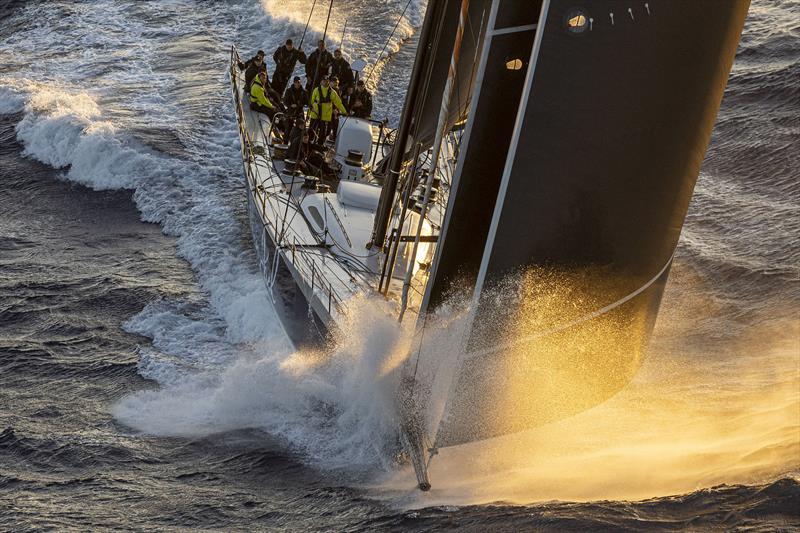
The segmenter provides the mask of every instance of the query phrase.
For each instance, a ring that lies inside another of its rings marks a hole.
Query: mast
[[[384,176],[384,182],[375,218],[370,246],[383,246],[385,239],[392,205],[396,192],[401,168],[407,148],[409,138],[415,117],[421,107],[418,99],[423,93],[423,86],[432,69],[433,65],[429,58],[433,57],[433,39],[441,28],[441,24],[448,0],[429,0],[426,15],[420,33],[419,42],[409,85],[395,140],[395,144],[391,153],[387,172]]]

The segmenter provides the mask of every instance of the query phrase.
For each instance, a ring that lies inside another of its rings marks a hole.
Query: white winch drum
[[[368,184],[351,181],[341,181],[338,186],[337,195],[339,201],[342,205],[346,206],[374,211],[377,209],[381,188],[377,186]]]

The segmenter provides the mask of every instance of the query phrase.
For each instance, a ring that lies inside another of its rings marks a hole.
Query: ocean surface
[[[30,1],[0,3],[0,530],[286,530],[357,531],[374,530],[549,531],[665,529],[779,531],[800,529],[800,90],[800,1],[754,0],[677,255],[647,362],[632,384],[609,401],[579,416],[526,433],[443,451],[432,465],[433,491],[419,494],[407,469],[395,469],[390,452],[396,429],[377,399],[385,395],[374,375],[392,345],[391,323],[355,319],[351,337],[365,340],[334,353],[325,365],[314,354],[294,353],[274,313],[249,240],[239,147],[226,73],[231,43],[248,56],[260,48],[272,52],[288,35],[299,41],[311,2],[299,0]],[[407,1],[340,0],[332,14],[329,34],[344,44],[345,53],[375,63]],[[397,120],[425,5],[414,0],[369,81],[375,93],[376,116]],[[312,43],[323,31],[324,13],[317,7],[305,43]]]

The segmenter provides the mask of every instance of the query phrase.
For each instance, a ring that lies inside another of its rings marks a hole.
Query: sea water
[[[270,53],[289,36],[300,42],[311,1],[196,2],[185,0],[134,3],[106,0],[91,2],[12,2],[0,12],[0,485],[0,529],[204,528],[357,530],[395,528],[487,530],[742,526],[780,528],[799,526],[800,382],[798,364],[800,169],[798,2],[786,0],[754,1],[682,238],[647,362],[630,387],[598,408],[539,430],[442,452],[432,464],[433,492],[419,495],[409,469],[397,469],[390,372],[408,337],[370,301],[359,302],[348,321],[347,339],[330,355],[294,351],[277,319],[250,243],[238,141],[226,74],[231,43],[248,56],[260,48]],[[330,44],[378,65],[368,82],[375,95],[375,116],[397,122],[425,3],[413,1],[379,58],[406,1],[338,1],[328,27]],[[308,51],[324,29],[326,11],[317,5],[303,46]]]

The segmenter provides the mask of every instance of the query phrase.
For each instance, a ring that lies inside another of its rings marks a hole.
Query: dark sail
[[[458,26],[459,12],[462,3],[458,0],[429,0],[425,19],[422,26],[414,68],[398,130],[396,145],[389,159],[389,170],[385,177],[384,187],[375,220],[373,244],[383,243],[390,209],[395,196],[398,174],[403,162],[409,157],[415,144],[419,143],[422,152],[433,144]],[[466,29],[461,40],[461,56],[463,60],[458,63],[454,93],[447,116],[448,129],[465,116],[470,103],[471,90],[476,70],[476,61],[485,33],[485,26],[491,0],[471,0],[465,23]]]
[[[415,125],[413,136],[416,141],[422,144],[424,150],[430,147],[434,139],[438,118],[458,25],[459,11],[461,4],[460,0],[449,0],[446,6],[442,31],[438,47],[430,51],[430,59],[434,65],[429,82],[419,101],[422,105],[419,123]],[[454,95],[450,103],[447,123],[450,128],[466,115],[470,104],[471,88],[477,69],[477,61],[484,33],[482,26],[485,26],[491,4],[490,0],[470,0],[468,12],[465,23],[466,27],[461,42],[461,60],[457,66]]]
[[[498,32],[498,21],[517,16],[516,26],[538,23],[539,11],[522,3],[497,1],[491,23],[494,33],[485,46],[465,142],[425,301],[429,310],[436,309],[456,287],[474,287],[472,327],[436,435],[436,446],[449,446],[527,429],[583,410],[608,398],[627,383],[641,362],[736,49],[749,0],[675,2],[663,0],[644,2],[551,0],[544,3],[534,41],[532,30]],[[509,70],[515,57],[522,57],[522,71]]]
[[[474,286],[491,221],[505,163],[525,82],[542,2],[533,2],[500,2],[494,19],[489,19],[491,36],[484,46],[483,56],[479,58],[478,80],[474,89],[473,103],[450,196],[445,224],[441,234],[437,256],[426,296],[426,304],[436,308],[452,290],[454,283],[459,286]],[[508,63],[519,59],[518,68],[510,69]]]

